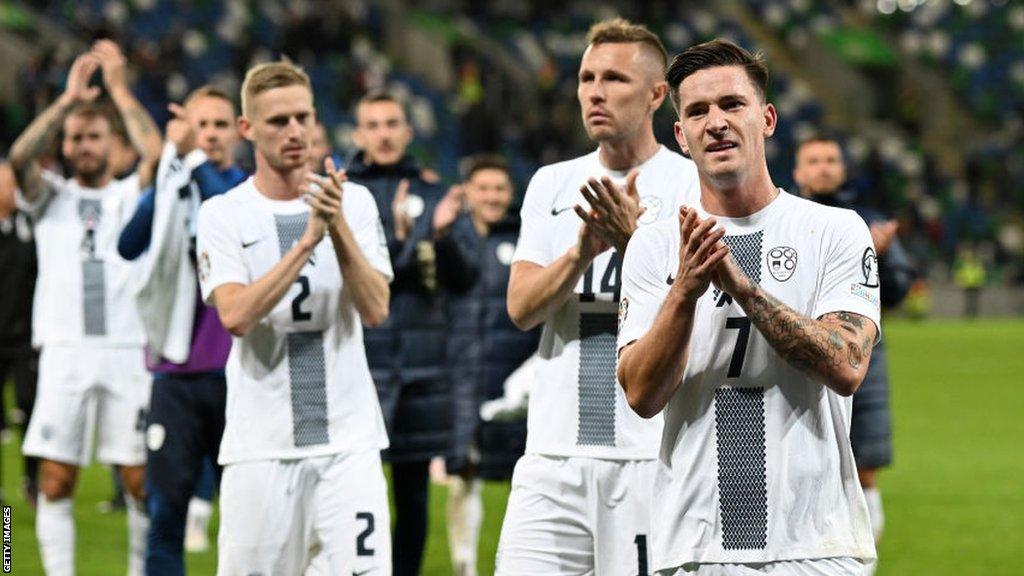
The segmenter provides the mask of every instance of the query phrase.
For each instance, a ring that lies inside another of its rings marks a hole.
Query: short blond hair
[[[187,107],[192,102],[202,98],[211,98],[223,100],[229,104],[234,111],[234,103],[227,92],[213,85],[208,84],[199,87],[192,91],[185,99],[183,105]]]
[[[648,47],[658,54],[662,71],[668,66],[668,54],[661,40],[645,26],[640,24],[635,24],[625,18],[615,18],[598,22],[592,25],[587,34],[587,45],[595,45],[609,43],[639,43]]]
[[[241,102],[243,114],[247,116],[251,113],[252,100],[258,95],[272,89],[298,85],[303,86],[311,90],[311,83],[307,74],[299,67],[287,60],[269,62],[256,65],[247,72],[241,88]]]

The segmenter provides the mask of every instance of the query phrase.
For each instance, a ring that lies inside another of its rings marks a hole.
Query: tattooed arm
[[[145,188],[152,182],[162,151],[162,138],[156,125],[148,113],[131,92],[126,79],[126,59],[116,44],[109,40],[99,40],[94,45],[91,52],[101,64],[104,83],[113,102],[124,122],[130,142],[140,155],[139,168],[140,188]]]
[[[99,94],[99,88],[88,86],[89,79],[99,66],[99,61],[88,52],[76,58],[69,71],[65,90],[60,97],[43,112],[37,116],[13,144],[10,151],[9,160],[14,171],[23,199],[30,203],[35,202],[45,188],[38,160],[45,152],[59,130],[65,115],[75,104],[94,100]]]
[[[852,395],[858,388],[866,374],[872,350],[877,334],[877,328],[874,322],[862,315],[849,312],[832,312],[815,319],[800,314],[781,302],[744,274],[730,257],[719,266],[715,284],[735,298],[750,319],[776,352],[793,367],[815,378],[842,396]]]

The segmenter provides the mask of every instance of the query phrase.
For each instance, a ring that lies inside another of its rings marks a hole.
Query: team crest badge
[[[406,200],[403,207],[405,212],[408,217],[414,220],[423,214],[425,207],[425,203],[422,197],[411,193]]]
[[[767,263],[769,271],[773,277],[780,282],[785,282],[793,275],[798,259],[796,250],[789,247],[781,246],[770,249],[767,255]]]
[[[638,220],[639,224],[649,224],[657,220],[662,210],[663,203],[661,199],[655,196],[648,195],[641,198],[639,205],[645,211],[640,216]]]
[[[515,246],[510,242],[500,242],[496,249],[496,256],[498,260],[502,265],[507,266],[511,264],[515,250]]]
[[[878,287],[880,283],[879,280],[878,261],[876,253],[872,247],[867,247],[863,253],[861,263],[864,280],[860,285],[871,288]]]

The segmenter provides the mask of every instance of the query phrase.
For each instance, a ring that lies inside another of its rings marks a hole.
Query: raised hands
[[[630,238],[637,227],[637,222],[644,209],[640,208],[639,195],[636,187],[637,171],[633,170],[628,174],[624,191],[607,176],[600,179],[590,178],[586,184],[579,189],[581,193],[590,205],[590,210],[586,211],[578,205],[574,208],[576,213],[592,231],[600,237],[606,245],[614,247],[623,255]]]
[[[725,234],[724,228],[715,228],[716,220],[712,217],[701,219],[694,208],[680,207],[678,218],[680,234],[679,255],[679,263],[675,278],[672,282],[674,290],[681,290],[685,299],[695,301],[706,291],[722,263],[729,260],[729,248],[721,241]]]
[[[455,221],[462,212],[465,200],[465,193],[464,188],[460,185],[452,185],[448,191],[435,208],[433,216],[433,226],[435,234],[439,236],[445,235]]]
[[[188,118],[185,108],[175,103],[168,104],[168,110],[172,113],[173,117],[167,124],[165,131],[167,140],[175,144],[179,156],[183,156],[192,151],[195,147],[195,134],[191,123]]]
[[[92,47],[90,54],[98,61],[102,71],[104,83],[107,89],[112,95],[119,90],[128,90],[126,67],[127,69],[127,60],[116,43],[108,39],[103,39],[95,42]]]
[[[311,217],[307,226],[306,235],[317,241],[328,231],[339,224],[342,217],[343,183],[347,180],[347,175],[344,170],[338,170],[330,156],[325,161],[326,177],[311,173],[306,174],[306,183],[304,187],[304,196],[311,209]]]
[[[891,243],[897,232],[899,224],[897,220],[890,220],[883,222],[877,222],[873,223],[869,226],[869,230],[877,255],[881,256],[887,251]]]
[[[91,51],[78,56],[74,61],[69,71],[65,89],[60,99],[64,105],[68,106],[82,102],[90,102],[96,99],[100,93],[100,88],[96,86],[89,86],[89,82],[92,76],[100,67],[100,62]]]

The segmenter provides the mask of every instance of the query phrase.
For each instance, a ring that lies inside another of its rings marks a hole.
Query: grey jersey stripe
[[[724,387],[715,391],[715,413],[717,448],[719,501],[724,549],[765,549],[767,542],[767,494],[764,392],[763,388],[732,388]]]
[[[287,348],[289,363],[294,444],[299,447],[329,443],[326,385],[326,374],[322,332],[296,332],[287,334]]]
[[[83,236],[80,248],[82,255],[82,276],[83,334],[91,336],[103,336],[107,334],[106,325],[105,281],[104,262],[96,257],[96,234],[102,218],[102,205],[100,200],[80,198],[77,206],[78,214],[83,226]]]
[[[579,415],[577,445],[615,446],[615,423],[616,349],[617,315],[610,313],[586,313],[580,312],[580,342],[578,380]]]
[[[743,235],[727,235],[723,237],[723,242],[729,247],[733,257],[739,266],[747,276],[756,282],[760,282],[761,274],[763,230],[755,233]],[[721,291],[715,288],[713,292],[714,299],[718,300]]]
[[[287,334],[287,345],[294,444],[299,447],[329,443],[326,382],[326,370],[322,331],[296,332]],[[282,257],[300,239],[305,230],[309,216],[308,212],[291,215],[275,215],[275,223]]]

